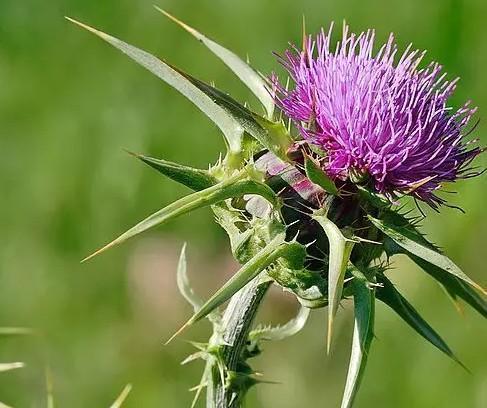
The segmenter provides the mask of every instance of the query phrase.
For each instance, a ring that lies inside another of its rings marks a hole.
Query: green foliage
[[[339,194],[337,187],[334,183],[321,168],[318,163],[316,163],[314,159],[306,155],[305,158],[305,169],[308,179],[325,190],[327,192],[330,194],[335,195]]]
[[[190,285],[187,273],[186,248],[186,242],[182,247],[181,251],[177,269],[177,283],[179,291],[184,298],[190,303],[196,313],[202,306],[202,302],[196,295]]]
[[[397,214],[387,210],[383,215],[381,219],[377,219],[371,216],[368,217],[374,225],[388,236],[409,256],[414,256],[434,265],[445,274],[449,274],[467,283],[487,295],[487,291],[462,272],[460,268],[447,257],[439,252],[427,242],[423,236],[416,230],[404,219]]]
[[[168,342],[170,341],[184,329],[204,318],[214,311],[221,305],[228,300],[248,283],[262,273],[265,269],[278,260],[282,258],[293,264],[297,262],[302,262],[300,255],[301,249],[301,245],[295,242],[289,243],[284,241],[284,234],[278,234],[276,237],[257,253],[218,290],[209,300],[204,303],[188,321]]]
[[[297,298],[301,305],[311,309],[320,308],[324,307],[328,305],[328,284],[321,274],[315,271],[311,271],[305,268],[299,269],[291,269],[281,265],[277,264],[268,269],[268,274],[281,286],[286,290],[292,292]]]
[[[306,307],[301,306],[296,317],[284,324],[279,326],[259,326],[257,327],[249,333],[249,339],[254,345],[261,341],[280,341],[299,333],[304,327],[310,314],[310,309]]]
[[[483,297],[471,286],[465,283],[465,281],[453,275],[444,273],[443,269],[416,256],[410,254],[410,257],[413,261],[438,282],[445,287],[449,294],[455,298],[461,298],[473,308],[479,312],[483,317],[487,317],[487,300]]]
[[[225,200],[229,198],[241,196],[247,194],[257,194],[262,196],[271,201],[276,201],[274,193],[266,185],[248,178],[245,170],[213,186],[201,191],[197,191],[174,202],[151,215],[112,241],[83,260],[86,261],[113,247],[122,243],[131,238],[156,226],[164,223],[181,215],[186,214],[199,208],[210,206]]]
[[[346,383],[341,408],[350,408],[354,401],[363,376],[370,348],[374,335],[375,305],[375,290],[369,287],[367,279],[358,270],[354,270],[354,326],[352,348]]]
[[[239,122],[234,116],[213,100],[211,96],[204,90],[200,89],[204,84],[195,81],[191,81],[192,78],[159,59],[148,53],[107,34],[89,26],[67,17],[68,20],[91,32],[121,51],[142,66],[180,92],[191,101],[217,125],[224,135],[228,147],[231,153],[237,155],[241,154],[241,143],[244,130]],[[206,90],[208,91],[212,88],[208,86]]]
[[[256,138],[261,144],[269,149],[282,159],[286,160],[286,151],[291,143],[291,139],[286,130],[281,124],[270,121],[250,111],[226,94],[146,52],[105,33],[72,19],[67,19],[91,32],[121,51],[142,66],[180,92],[191,101],[217,125],[224,135],[229,151],[228,162],[235,166],[234,160],[241,157],[244,131]]]
[[[328,219],[326,215],[321,209],[314,213],[313,218],[318,222],[325,232],[329,241],[329,250],[330,248],[328,267],[328,323],[327,346],[327,351],[330,352],[334,320],[342,294],[345,275],[352,251],[355,242],[345,235],[332,221]]]
[[[411,327],[424,338],[448,356],[458,362],[458,360],[447,344],[444,341],[436,332],[419,314],[414,308],[399,292],[394,286],[385,276],[380,276],[379,281],[382,286],[377,290],[377,298],[385,303],[407,323]]]
[[[247,63],[240,59],[236,54],[210,39],[205,36],[196,30],[155,5],[155,8],[191,34],[204,45],[227,65],[252,92],[262,104],[267,114],[268,119],[272,120],[274,109],[274,101],[268,89],[267,82],[262,78],[264,77]]]
[[[132,154],[137,158],[162,174],[177,182],[197,191],[205,189],[217,184],[218,180],[213,176],[211,175],[209,171],[198,169],[172,162],[160,159],[157,159],[139,154]]]

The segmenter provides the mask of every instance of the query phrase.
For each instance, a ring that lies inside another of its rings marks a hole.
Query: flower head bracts
[[[294,89],[287,90],[276,81],[278,106],[295,122],[305,140],[322,148],[327,153],[323,165],[330,177],[345,180],[354,172],[371,177],[376,190],[392,198],[400,194],[410,194],[436,207],[445,201],[434,194],[442,183],[473,175],[466,172],[469,164],[481,150],[477,148],[469,149],[465,137],[465,129],[476,109],[467,104],[455,111],[448,106],[448,101],[456,87],[457,80],[447,81],[440,65],[432,63],[425,68],[418,69],[425,53],[408,47],[398,59],[397,46],[392,34],[378,52],[373,51],[375,34],[373,30],[357,34],[349,33],[348,26],[344,26],[342,39],[332,51],[330,44],[333,24],[327,34],[322,30],[314,40],[310,36],[305,38],[303,52],[294,47],[279,58],[294,82]]]

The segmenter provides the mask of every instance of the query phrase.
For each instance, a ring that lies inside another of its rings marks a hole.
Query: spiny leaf
[[[198,169],[172,162],[160,159],[158,159],[130,152],[129,153],[143,162],[169,178],[190,188],[196,191],[208,188],[218,183],[218,180],[214,177],[206,170]]]
[[[468,285],[462,280],[453,275],[444,273],[444,270],[418,257],[411,254],[408,254],[413,261],[427,273],[444,286],[450,295],[458,297],[462,299],[481,314],[483,316],[487,318],[487,303],[486,299],[477,293],[475,289]]]
[[[184,365],[185,365],[191,362],[195,361],[199,359],[206,359],[207,357],[207,353],[203,351],[199,351],[197,352],[192,354],[187,357],[179,364]]]
[[[247,179],[239,180],[243,175],[239,174],[207,189],[195,192],[180,199],[151,215],[130,229],[111,242],[84,259],[82,263],[105,251],[125,241],[134,236],[146,231],[151,228],[194,210],[212,205],[225,200],[229,198],[241,196],[247,194],[259,194],[270,200],[274,200],[275,196],[271,189],[265,185],[256,181]]]
[[[305,158],[305,168],[306,174],[309,180],[323,189],[330,194],[334,195],[338,195],[339,191],[334,183],[315,161],[310,156],[306,155]]]
[[[371,344],[374,335],[373,331],[375,314],[375,300],[374,291],[369,289],[366,284],[366,281],[355,278],[352,283],[354,291],[354,303],[355,319],[353,336],[352,349],[346,384],[343,398],[341,408],[351,408],[363,376]]]
[[[451,274],[447,273],[441,268],[407,251],[390,238],[386,237],[384,241],[384,246],[387,253],[390,256],[397,254],[405,254],[415,263],[427,273],[441,285],[442,285],[454,303],[456,308],[460,310],[461,306],[458,302],[458,298],[462,299],[472,307],[478,311],[482,316],[487,317],[487,300],[483,297],[470,285],[463,280]],[[426,240],[426,238],[414,229],[417,233],[418,241],[433,250],[439,251],[433,244]],[[402,225],[406,225],[408,220],[396,213],[397,220],[396,222]]]
[[[381,220],[368,215],[368,217],[374,225],[392,239],[398,245],[408,253],[436,266],[444,272],[457,277],[487,295],[487,291],[462,272],[460,268],[447,257],[429,246],[426,242],[424,237],[415,230],[406,226],[398,225],[394,220],[393,213],[390,217],[387,211]]]
[[[243,129],[237,120],[224,109],[214,102],[210,97],[189,81],[179,72],[163,61],[148,53],[124,42],[110,35],[68,17],[65,18],[94,34],[124,53],[136,62],[145,68],[177,90],[190,100],[218,126],[224,135],[229,149],[236,154],[240,153]]]
[[[268,273],[277,283],[288,290],[292,291],[296,296],[298,301],[307,308],[312,309],[324,307],[328,305],[327,285],[327,280],[320,274],[305,268],[291,269],[279,264],[275,264],[272,268],[269,268]]]
[[[283,160],[287,160],[286,151],[292,142],[290,135],[280,124],[269,121],[250,111],[226,94],[146,52],[105,33],[67,17],[68,20],[91,32],[124,53],[136,62],[173,87],[189,99],[219,127],[225,137],[231,156],[237,157],[241,155],[243,139],[245,130],[257,140]]]
[[[275,104],[273,99],[267,88],[266,82],[258,72],[231,51],[223,47],[205,36],[196,30],[155,5],[155,8],[180,26],[202,43],[228,66],[242,81],[260,101],[266,110],[268,118],[272,119]]]
[[[202,391],[208,384],[208,379],[211,378],[212,364],[213,363],[208,360],[205,365],[205,368],[201,379],[199,384],[196,386],[190,389],[190,391],[195,391],[195,393],[194,397],[192,401],[191,408],[195,408],[196,405],[198,401]]]
[[[265,327],[257,328],[251,331],[249,335],[250,339],[266,340],[271,341],[279,341],[289,337],[293,336],[301,331],[306,323],[310,313],[310,309],[305,307],[301,306],[299,311],[295,318],[291,319],[285,324],[280,326],[274,327]]]
[[[293,142],[289,133],[289,132],[283,124],[279,122],[274,122],[266,119],[252,112],[251,113],[255,123],[259,125],[258,127],[252,123],[245,129],[264,146],[267,148],[279,158],[286,162],[290,162],[287,152]]]
[[[195,312],[200,309],[203,303],[196,295],[190,285],[189,280],[187,274],[186,249],[186,242],[182,247],[177,269],[177,282],[178,288],[183,297],[193,306]]]
[[[248,261],[252,257],[253,252],[248,250],[249,245],[252,243],[252,239],[255,235],[255,231],[254,228],[248,228],[242,231],[238,226],[246,221],[241,211],[234,209],[226,203],[220,203],[212,207],[216,222],[224,229],[228,236],[233,256],[242,264]]]
[[[127,384],[124,388],[121,393],[118,397],[110,407],[111,408],[120,408],[128,396],[132,388],[132,386],[131,384]]]
[[[175,67],[172,68],[177,71],[214,100],[217,104],[225,109],[236,118],[242,127],[253,137],[283,161],[288,162],[287,151],[292,143],[292,139],[288,131],[282,123],[271,121],[251,111],[237,102],[227,94],[191,76]]]
[[[449,347],[434,329],[425,321],[408,301],[399,293],[390,280],[383,276],[378,276],[378,281],[383,285],[377,291],[377,298],[379,299],[387,305],[393,310],[411,327],[419,334],[444,353],[458,363],[462,365]]]
[[[165,343],[168,343],[186,328],[202,319],[230,298],[247,284],[255,278],[270,265],[280,258],[285,257],[290,253],[296,252],[294,246],[301,244],[295,243],[290,243],[284,242],[285,234],[280,234],[269,243],[249,261],[242,266],[240,270],[233,275],[178,331]]]
[[[4,372],[9,371],[16,369],[22,368],[26,365],[22,362],[14,362],[12,363],[0,363],[0,372]]]
[[[367,188],[358,184],[356,186],[358,190],[359,196],[373,206],[379,209],[387,208],[391,206],[391,202],[383,195],[379,193],[374,192]]]
[[[329,242],[330,251],[328,267],[328,294],[329,298],[328,315],[327,352],[330,352],[334,320],[342,294],[345,274],[350,257],[353,248],[354,242],[343,235],[342,231],[331,221],[327,217],[320,209],[313,214],[313,218],[320,224],[328,238]]]

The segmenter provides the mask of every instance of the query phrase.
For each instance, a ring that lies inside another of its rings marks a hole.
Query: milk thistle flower
[[[349,33],[349,27],[344,25],[342,37],[334,50],[331,45],[332,24],[328,32],[323,31],[314,39],[310,36],[305,38],[304,49],[299,51],[295,46],[279,58],[294,82],[294,87],[289,91],[276,82],[279,105],[298,127],[303,138],[312,144],[320,147],[326,153],[322,164],[328,175],[335,179],[345,180],[358,174],[370,177],[376,190],[392,198],[400,194],[409,194],[435,207],[445,201],[434,193],[440,189],[442,183],[478,174],[469,171],[468,166],[481,150],[477,148],[470,148],[464,137],[468,123],[476,111],[469,102],[455,111],[447,104],[455,89],[458,79],[448,81],[439,64],[431,63],[423,68],[419,68],[425,54],[408,46],[399,58],[393,34],[383,46],[374,51],[375,32],[371,30],[357,34]]]
[[[198,350],[184,362],[203,359],[206,364],[194,403],[205,388],[207,407],[240,407],[248,389],[261,381],[250,367],[249,360],[260,353],[262,340],[280,340],[301,331],[312,308],[328,307],[327,351],[331,351],[334,320],[340,303],[353,299],[354,327],[351,358],[341,408],[352,407],[362,377],[374,335],[375,302],[379,300],[388,306],[416,332],[452,359],[459,361],[447,344],[402,295],[388,278],[394,255],[406,255],[442,286],[456,304],[462,300],[487,318],[486,290],[470,278],[419,231],[419,218],[398,205],[400,198],[411,195],[437,209],[445,201],[436,195],[442,183],[479,174],[468,166],[482,149],[469,147],[467,126],[476,109],[467,104],[456,111],[447,106],[457,81],[446,81],[437,63],[419,69],[423,54],[409,48],[398,58],[393,36],[378,51],[374,51],[374,31],[349,35],[347,25],[335,50],[331,48],[331,30],[316,37],[304,36],[302,51],[293,46],[280,60],[290,75],[292,87],[283,86],[274,75],[268,80],[235,54],[164,11],[158,9],[197,39],[226,64],[260,101],[263,114],[241,104],[225,93],[142,50],[98,30],[70,19],[121,51],[184,95],[212,120],[224,135],[227,153],[206,171],[138,154],[134,156],[169,178],[190,188],[193,192],[149,216],[86,259],[90,258],[147,230],[204,206],[211,207],[217,223],[228,233],[232,254],[242,267],[207,301],[200,300],[190,286],[186,272],[185,246],[182,250],[176,279],[182,294],[194,307],[194,314],[177,333],[207,317],[213,325],[213,334],[207,343],[194,343]],[[251,326],[262,299],[272,284],[294,294],[301,307],[295,319],[280,327]],[[229,304],[222,314],[219,308],[228,300]]]

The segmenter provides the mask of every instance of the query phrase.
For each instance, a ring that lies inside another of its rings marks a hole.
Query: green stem
[[[245,346],[247,342],[250,328],[263,298],[272,281],[266,280],[262,281],[259,277],[250,282],[235,295],[232,298],[224,314],[222,323],[223,331],[223,346],[220,340],[221,359],[224,365],[225,383],[222,384],[221,374],[217,365],[213,366],[209,381],[207,392],[207,408],[237,408],[242,406],[243,399],[248,387],[239,383],[233,386],[227,380],[229,376],[239,371],[239,363],[243,360],[242,355],[245,350]]]

